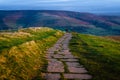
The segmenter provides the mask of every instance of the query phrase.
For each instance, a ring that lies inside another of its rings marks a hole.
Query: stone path
[[[78,58],[72,55],[70,51],[69,53],[68,43],[69,45],[69,40],[71,39],[72,35],[70,33],[66,33],[63,37],[59,39],[55,45],[48,50],[47,55],[48,63],[47,72],[45,74],[45,79],[48,80],[80,80],[84,79],[83,80],[90,79],[93,77],[87,73],[88,71],[82,66],[84,65],[80,65],[78,61]]]

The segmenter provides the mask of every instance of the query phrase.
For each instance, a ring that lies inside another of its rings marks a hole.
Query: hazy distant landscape
[[[77,32],[82,33],[97,35],[120,35],[120,16],[115,16],[99,15],[88,13],[77,12],[65,11],[47,10],[20,10],[16,11],[0,11],[0,30],[17,29],[30,27],[39,26],[46,26],[51,28],[63,30],[68,29],[68,30]]]

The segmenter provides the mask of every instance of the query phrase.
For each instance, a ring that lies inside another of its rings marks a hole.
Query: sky
[[[120,0],[0,0],[0,10],[65,10],[70,11],[85,12],[101,13],[120,13]]]

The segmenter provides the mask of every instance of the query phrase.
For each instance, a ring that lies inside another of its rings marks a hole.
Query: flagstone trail
[[[92,78],[92,76],[87,73],[89,72],[85,69],[83,65],[79,64],[78,59],[77,57],[73,56],[69,50],[68,46],[69,44],[70,39],[72,38],[72,34],[70,33],[66,33],[63,37],[58,40],[54,46],[50,48],[47,52],[47,57],[46,55],[48,62],[47,72],[45,74],[45,79],[48,80],[88,80]]]

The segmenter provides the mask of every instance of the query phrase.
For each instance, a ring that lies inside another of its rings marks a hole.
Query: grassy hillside
[[[120,71],[120,41],[117,40],[117,41],[110,38],[100,37],[89,35],[80,34],[76,33],[73,33],[73,37],[71,41],[70,42],[70,46],[71,52],[75,55],[79,57],[79,62],[83,64],[93,76],[94,79],[92,80],[120,80],[120,75],[119,77]]]
[[[61,31],[55,30],[48,28],[29,28],[27,29],[22,29],[18,31],[14,32],[1,32],[0,35],[0,80],[27,80],[36,79],[41,79],[42,75],[42,71],[43,73],[45,69],[44,69],[47,63],[46,59],[45,61],[45,56],[46,50],[54,44],[63,34]]]

